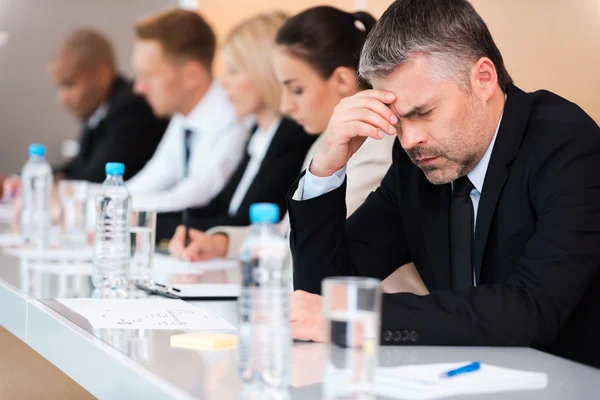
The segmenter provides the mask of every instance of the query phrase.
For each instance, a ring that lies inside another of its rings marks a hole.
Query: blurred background
[[[0,0],[0,134],[1,144],[0,171],[7,173],[19,172],[27,156],[27,146],[43,137],[48,150],[47,158],[52,165],[61,161],[61,144],[67,139],[76,139],[79,133],[79,126],[54,99],[56,95],[47,68],[53,51],[69,32],[78,27],[85,26],[97,28],[110,36],[116,47],[120,69],[125,75],[132,77],[130,58],[133,41],[133,24],[141,16],[174,6],[200,10],[220,38],[237,22],[258,12],[278,9],[294,13],[316,5],[330,5],[346,10],[367,10],[378,18],[392,1],[388,0],[299,0],[289,1],[259,0]],[[542,88],[553,91],[578,104],[600,124],[600,0],[471,0],[475,7],[487,23],[504,57],[508,69],[518,86],[527,91],[532,91]],[[217,58],[216,69],[218,77],[220,64]]]

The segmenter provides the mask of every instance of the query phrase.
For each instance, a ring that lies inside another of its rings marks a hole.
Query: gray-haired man
[[[320,289],[321,279],[335,275],[358,275],[385,279],[399,267],[413,261],[430,294],[421,297],[410,293],[384,294],[381,339],[384,344],[531,346],[600,367],[598,315],[600,311],[600,174],[600,128],[579,107],[545,90],[528,94],[514,86],[485,23],[467,0],[398,0],[391,5],[371,33],[361,55],[360,74],[375,87],[341,102],[333,115],[323,141],[306,173],[300,179],[289,200],[295,288],[291,312],[293,335],[301,339],[323,340]],[[363,142],[395,134],[399,137],[393,152],[394,162],[380,186],[346,223],[344,205],[344,166]]]

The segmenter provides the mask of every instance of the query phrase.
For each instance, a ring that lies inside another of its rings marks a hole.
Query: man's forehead
[[[374,89],[390,91],[396,95],[396,100],[393,104],[392,109],[400,115],[408,113],[416,107],[424,106],[434,101],[440,95],[440,85],[431,80],[427,71],[422,68],[417,68],[418,65],[411,64],[412,60],[399,67],[389,75],[383,78],[373,78],[372,83]]]
[[[151,56],[158,57],[162,57],[166,56],[166,52],[161,44],[158,40],[137,39],[134,44],[134,50],[141,55],[146,57]]]
[[[56,58],[50,65],[51,70],[54,76],[63,79],[67,79],[72,77],[76,75],[78,71],[76,63],[71,60],[66,59],[62,58]]]

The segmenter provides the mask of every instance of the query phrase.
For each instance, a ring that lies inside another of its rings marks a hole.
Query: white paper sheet
[[[167,329],[200,330],[235,330],[234,326],[210,310],[194,306],[181,300],[156,299],[58,299],[62,304],[86,318],[94,328],[119,329]]]
[[[443,378],[442,373],[464,366],[470,362],[453,363],[418,365],[378,368],[376,374],[377,393],[391,398],[412,399],[437,399],[461,395],[491,393],[522,390],[544,389],[547,385],[547,374],[543,373],[504,368],[486,364],[481,364],[480,370],[455,376],[451,378]]]
[[[210,283],[203,283],[201,284],[173,284],[174,287],[180,290],[179,292],[171,290],[171,293],[175,294],[183,298],[195,298],[210,297],[208,298],[223,297],[227,298],[232,297],[238,297],[242,286],[238,283],[218,283],[214,284]]]
[[[154,259],[154,268],[161,271],[167,271],[173,273],[201,273],[204,271],[231,269],[239,268],[239,263],[237,260],[227,259],[217,259],[199,262],[191,262],[181,261],[172,256],[161,254],[155,254]]]
[[[24,248],[8,248],[4,250],[8,253],[20,257],[26,258],[30,260],[61,260],[68,261],[72,260],[81,261],[91,261],[93,257],[93,247],[77,248],[53,248],[41,249],[22,247]]]

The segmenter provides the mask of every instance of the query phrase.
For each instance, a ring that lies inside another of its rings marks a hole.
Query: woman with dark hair
[[[359,57],[367,35],[376,22],[372,16],[365,12],[348,13],[332,7],[322,6],[309,9],[290,19],[279,31],[276,38],[277,45],[273,59],[277,76],[283,88],[281,110],[303,125],[306,131],[313,134],[319,134],[325,131],[334,108],[342,99],[369,87],[357,77]]]
[[[276,37],[276,48],[273,55],[273,65],[282,89],[281,112],[295,120],[308,134],[319,135],[325,131],[334,109],[341,100],[367,88],[359,79],[357,75],[359,56],[368,33],[377,21],[369,14],[364,12],[348,13],[332,7],[322,6],[309,9],[289,19],[279,30]],[[391,163],[391,151],[394,138],[386,135],[382,140],[368,139],[347,165],[347,216],[351,215],[362,203],[370,192],[377,188]],[[171,241],[170,252],[180,258],[194,261],[220,257],[236,258],[242,241],[249,231],[249,227],[216,227],[201,235],[194,235],[194,240],[185,248],[181,245],[182,241]],[[322,137],[319,137],[307,154],[303,168],[307,167]],[[282,233],[287,234],[290,225],[287,215],[280,224]]]

